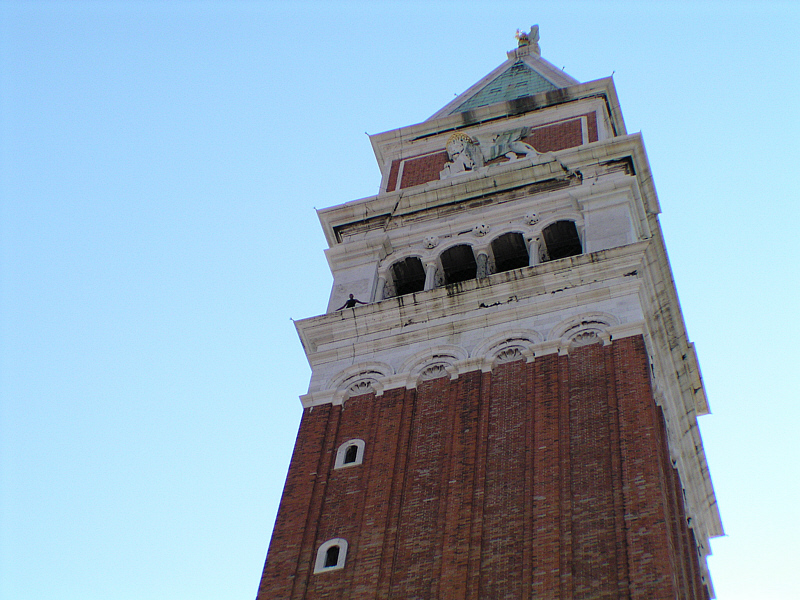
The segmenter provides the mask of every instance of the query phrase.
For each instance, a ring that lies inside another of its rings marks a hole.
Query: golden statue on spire
[[[518,48],[528,47],[537,54],[540,54],[540,50],[538,42],[539,40],[539,25],[532,25],[530,32],[525,32],[517,29],[515,36],[518,42]]]

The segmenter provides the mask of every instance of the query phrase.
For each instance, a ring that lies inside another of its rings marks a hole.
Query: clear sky
[[[516,30],[540,24],[542,56],[583,82],[613,74],[629,133],[642,130],[663,211],[661,219],[690,337],[696,343],[712,413],[700,425],[727,536],[714,541],[710,566],[718,597],[725,600],[800,598],[797,568],[800,402],[798,396],[798,197],[800,65],[800,3],[794,2],[140,2],[0,2],[0,597],[6,600],[251,599],[255,596],[310,374],[291,320],[324,313],[332,281],[323,254],[325,243],[314,210],[377,193],[380,175],[366,135],[421,122],[504,60]]]

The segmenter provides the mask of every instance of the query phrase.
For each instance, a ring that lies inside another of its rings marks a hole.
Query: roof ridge
[[[461,112],[465,112],[482,106],[509,101],[547,91],[551,91],[580,83],[562,70],[558,69],[539,55],[538,44],[530,45],[529,38],[538,41],[538,26],[534,26],[529,34],[516,33],[520,46],[507,53],[507,59],[500,65],[452,100],[427,120],[431,120]],[[516,67],[522,65],[528,68],[524,71]]]

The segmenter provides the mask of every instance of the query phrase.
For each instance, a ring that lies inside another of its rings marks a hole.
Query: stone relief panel
[[[530,135],[530,128],[524,127],[485,136],[476,136],[484,161],[489,162],[498,158],[504,157],[509,160],[516,160],[520,158],[534,158],[540,154],[529,144],[521,140]]]
[[[440,179],[445,179],[465,172],[469,172],[477,169],[483,166],[483,157],[474,140],[466,134],[457,132],[451,135],[446,142],[446,149],[448,161],[444,166],[440,173]]]
[[[475,133],[473,129],[457,132],[449,137],[438,151],[432,147],[419,155],[393,159],[386,183],[386,191],[393,191],[482,170],[486,167],[511,161],[524,160],[537,163],[556,159],[551,153],[598,140],[598,111],[590,111],[580,115],[571,114],[565,118],[554,117],[553,122],[519,123],[518,127],[502,131]]]
[[[524,358],[522,348],[518,347],[509,347],[502,350],[496,354],[495,360],[495,364],[500,364],[504,363],[513,362]]]
[[[375,381],[370,379],[362,379],[353,384],[348,387],[347,391],[350,396],[356,396],[365,394],[375,392]]]
[[[588,329],[580,332],[573,336],[570,341],[570,347],[577,347],[589,345],[602,342],[601,336],[602,332],[601,330],[592,329]]]
[[[440,180],[464,173],[478,170],[488,163],[497,159],[504,158],[510,162],[524,158],[535,158],[541,154],[531,145],[522,140],[530,135],[531,131],[529,127],[523,127],[497,133],[477,135],[473,138],[462,132],[456,132],[449,137],[445,146],[448,159],[440,173]]]
[[[408,373],[407,388],[413,388],[420,381],[439,378],[444,376],[455,377],[458,372],[457,364],[468,358],[468,352],[461,347],[448,345],[430,349],[416,354],[408,358],[398,370],[398,373]]]
[[[331,379],[328,389],[334,391],[334,396],[341,402],[351,397],[371,393],[378,395],[383,394],[383,381],[394,373],[392,367],[384,363],[373,362],[375,363],[362,363],[347,369]]]
[[[442,377],[449,376],[446,363],[441,363],[429,366],[422,370],[419,378],[422,380],[427,380],[436,379]]]

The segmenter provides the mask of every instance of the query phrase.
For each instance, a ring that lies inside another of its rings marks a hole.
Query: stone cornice
[[[344,387],[332,385],[321,390],[302,395],[300,399],[304,408],[326,404],[343,405],[353,392]],[[453,380],[463,374],[476,371],[490,372],[494,363],[486,361],[492,358],[493,354],[478,354],[451,363],[441,372]],[[378,381],[379,385],[372,386],[371,391],[380,396],[388,390],[404,387],[410,389],[415,388],[418,383],[419,373],[409,369],[381,377]],[[563,338],[528,345],[526,355],[518,357],[531,363],[538,357],[554,354],[567,355],[572,348],[570,341]],[[645,331],[644,323],[640,321],[616,326],[608,327],[601,343],[610,344],[617,340],[636,335],[643,335]]]

